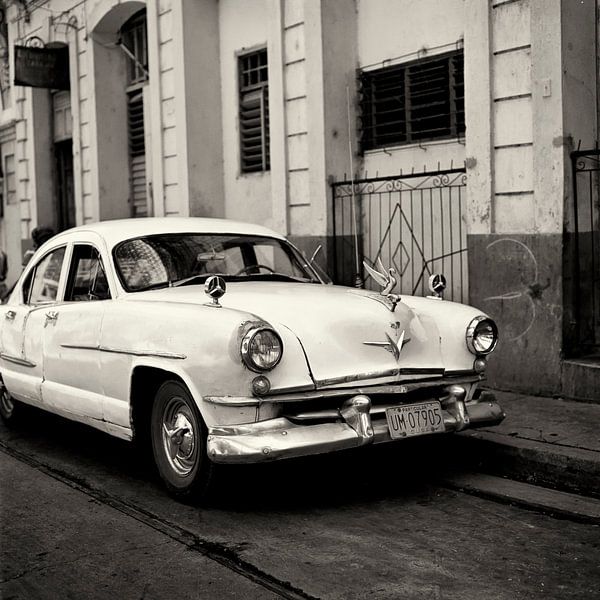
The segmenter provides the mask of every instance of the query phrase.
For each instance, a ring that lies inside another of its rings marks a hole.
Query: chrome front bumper
[[[298,424],[285,417],[280,417],[248,424],[210,427],[207,441],[208,456],[216,463],[254,463],[316,454],[357,447],[369,444],[393,441],[385,418],[372,419],[371,399],[362,393],[346,400],[339,410],[339,419],[334,422],[311,424]],[[465,402],[466,392],[462,386],[452,385],[446,390],[448,395],[441,400],[445,431],[450,432],[471,428],[496,425],[504,419],[505,414],[489,393],[480,401]]]

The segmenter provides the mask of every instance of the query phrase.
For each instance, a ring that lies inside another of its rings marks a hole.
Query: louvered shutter
[[[147,197],[146,174],[145,138],[144,119],[143,93],[139,91],[131,94],[129,98],[128,109],[129,148],[132,215],[134,217],[144,217],[148,215]]]
[[[240,121],[242,168],[243,172],[269,170],[268,105],[268,88],[264,87],[242,95],[240,106]]]
[[[239,57],[240,98],[239,109],[240,141],[241,171],[245,173],[269,170],[270,164],[268,71],[267,50],[263,49]]]

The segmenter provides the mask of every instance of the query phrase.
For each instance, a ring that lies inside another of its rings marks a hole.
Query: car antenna
[[[350,101],[349,86],[346,86],[347,102],[348,139],[349,148],[350,170],[351,194],[352,210],[353,232],[355,255],[355,288],[364,288],[364,283],[361,275],[359,259],[358,242],[358,231],[355,198],[354,172],[351,128],[350,107]]]

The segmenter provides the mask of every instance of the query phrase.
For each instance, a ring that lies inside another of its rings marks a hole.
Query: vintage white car
[[[53,237],[35,253],[0,313],[0,414],[6,422],[18,418],[25,402],[126,439],[150,444],[158,471],[170,493],[181,499],[205,495],[217,463],[252,463],[313,454],[499,423],[505,414],[490,394],[480,398],[477,388],[486,368],[486,358],[498,342],[495,322],[472,307],[440,299],[393,295],[393,272],[367,269],[386,288],[378,292],[325,284],[308,260],[282,236],[260,226],[215,219],[154,218],[104,222],[75,228]]]

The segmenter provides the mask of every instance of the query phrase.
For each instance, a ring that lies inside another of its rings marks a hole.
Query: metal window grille
[[[362,151],[389,146],[463,136],[465,131],[464,100],[464,56],[462,50],[456,52],[372,71],[364,71],[359,74],[361,121],[361,147]]]
[[[137,13],[126,22],[121,29],[121,40],[128,58],[128,64],[127,73],[129,85],[137,83],[141,83],[148,80],[148,58],[147,39],[146,10],[144,9]]]
[[[270,166],[268,75],[267,49],[239,56],[239,83],[240,93],[239,114],[241,171],[245,173],[269,170]]]

